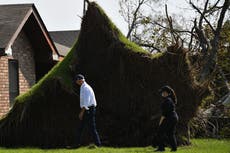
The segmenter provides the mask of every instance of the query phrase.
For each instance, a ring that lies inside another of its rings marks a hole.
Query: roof
[[[0,48],[5,48],[12,37],[13,35],[16,31],[23,20],[32,8],[32,5],[34,4],[22,4],[18,5],[0,5],[0,37],[1,35],[0,44]]]
[[[35,4],[9,4],[5,5],[0,5],[0,37],[1,35],[0,44],[0,48],[5,49],[7,49],[14,42],[21,30],[25,27],[29,28],[33,28],[34,23],[38,31],[35,32],[40,32],[40,36],[38,37],[43,37],[47,45],[53,53],[59,55],[59,54],[54,44],[51,39],[47,30],[37,10],[34,5]],[[29,29],[28,32],[32,32],[32,29]]]
[[[77,39],[80,32],[79,30],[70,30],[66,31],[51,31],[49,32],[51,37],[53,40],[56,47],[58,51],[61,56],[66,56],[68,52],[69,52],[72,47],[74,43]]]

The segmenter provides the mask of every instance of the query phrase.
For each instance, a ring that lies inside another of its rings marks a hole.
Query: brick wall
[[[10,59],[14,59],[18,60],[19,66],[19,94],[25,93],[25,92],[29,90],[31,86],[35,84],[35,77],[36,79],[35,73],[35,69],[34,52],[31,44],[23,31],[21,31],[17,38],[12,46],[12,56],[6,56],[0,57],[0,117],[7,113],[8,112],[10,108],[9,94],[9,90],[8,69],[8,60]]]
[[[0,117],[6,113],[8,112],[10,106],[9,99],[9,88],[8,71],[8,57],[4,56],[0,57]]]

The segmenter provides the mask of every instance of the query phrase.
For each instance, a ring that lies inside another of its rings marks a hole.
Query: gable
[[[9,42],[18,28],[22,23],[25,18],[31,9],[33,4],[21,4],[19,5],[0,5],[0,37],[1,35],[0,44],[0,48],[6,48]]]
[[[2,48],[6,50],[13,44],[18,35],[21,31],[23,29],[26,31],[27,35],[32,43],[34,47],[37,52],[37,56],[41,56],[39,54],[44,58],[44,60],[48,59],[49,60],[53,60],[53,59],[52,55],[56,55],[59,56],[59,54],[41,18],[34,5],[32,4],[16,4],[14,5],[0,5],[0,34],[1,38],[0,41],[0,48]],[[51,58],[50,56],[46,55],[51,55]]]

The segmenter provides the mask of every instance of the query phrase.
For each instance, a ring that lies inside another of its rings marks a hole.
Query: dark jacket
[[[175,105],[172,99],[173,98],[167,97],[165,98],[164,99],[161,105],[162,116],[166,117],[166,119],[169,118],[174,118],[174,117],[178,118],[177,114],[175,110]]]

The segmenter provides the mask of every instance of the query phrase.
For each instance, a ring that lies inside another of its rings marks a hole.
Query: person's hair
[[[77,74],[74,79],[74,81],[81,80],[83,80],[84,82],[85,77],[81,74]]]
[[[169,97],[173,100],[174,104],[177,104],[177,97],[174,90],[169,86],[165,86],[160,89],[161,94],[164,90],[165,91],[169,94]]]

